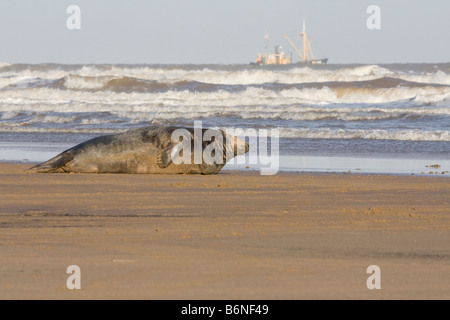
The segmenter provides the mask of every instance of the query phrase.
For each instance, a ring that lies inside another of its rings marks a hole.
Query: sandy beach
[[[450,299],[450,186],[448,178],[341,174],[293,174],[283,173],[273,176],[261,176],[256,172],[223,172],[215,176],[156,175],[25,174],[24,170],[31,166],[22,164],[0,164],[0,299]],[[68,290],[66,268],[77,264],[81,270],[81,290]],[[369,290],[366,285],[369,265],[378,265],[381,271],[381,290]]]
[[[0,300],[152,300],[154,304],[146,313],[151,317],[161,309],[169,320],[180,316],[228,317],[226,305],[242,305],[233,315],[258,315],[281,319],[307,313],[298,307],[301,300],[450,300],[450,44],[448,40],[450,1],[438,0],[431,3],[416,1],[347,1],[345,6],[332,1],[175,1],[78,1],[27,1],[0,1],[0,127]]]

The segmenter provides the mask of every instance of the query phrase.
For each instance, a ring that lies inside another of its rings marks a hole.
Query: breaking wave
[[[280,137],[287,138],[319,139],[345,139],[380,140],[414,141],[439,141],[446,142],[450,141],[450,131],[441,132],[437,132],[418,130],[401,130],[393,131],[372,129],[370,130],[347,130],[339,129],[341,130],[324,129],[320,130],[302,129],[285,128],[280,130]]]
[[[224,106],[222,107],[259,105],[276,106],[310,104],[316,105],[337,104],[373,104],[414,101],[420,104],[433,104],[448,101],[450,96],[450,87],[435,86],[417,87],[371,88],[330,87],[314,88],[304,88],[300,89],[294,88],[277,91],[264,88],[248,87],[241,91],[230,91],[224,90],[199,92],[186,90],[179,91],[175,90],[164,91],[162,86],[158,84],[147,84],[157,88],[161,91],[144,93],[140,92],[113,92],[99,91],[95,92],[79,91],[70,91],[58,89],[36,88],[25,90],[0,91],[0,104],[20,105],[27,109],[26,105],[43,105],[35,107],[50,110],[60,104],[73,104],[65,107],[71,108],[75,111],[83,111],[92,104],[98,103],[108,107],[119,104],[124,108],[145,105],[198,107],[209,106]],[[135,81],[133,80],[123,80],[117,81],[109,80],[108,85],[115,88],[122,86],[124,81]],[[100,111],[95,109],[86,109],[90,111]],[[140,85],[138,81],[134,85]]]
[[[373,129],[369,130],[348,130],[340,129],[336,130],[330,129],[306,129],[284,128],[279,128],[280,138],[322,139],[331,140],[343,139],[344,140],[385,140],[408,141],[423,141],[446,142],[450,142],[450,131],[437,132],[418,130],[403,130],[393,131]],[[125,129],[113,128],[82,128],[78,127],[74,128],[43,128],[28,126],[0,126],[0,133],[5,132],[28,133],[70,133],[79,134],[83,133],[88,134],[112,134],[125,131]]]
[[[177,88],[177,84],[196,83],[214,85],[243,86],[254,85],[271,84],[275,86],[279,84],[294,84],[344,82],[364,82],[382,79],[393,79],[424,84],[450,85],[450,74],[441,70],[430,72],[429,70],[418,73],[405,71],[395,71],[376,65],[358,66],[327,69],[318,69],[307,67],[299,67],[283,70],[276,70],[256,68],[236,68],[230,69],[222,68],[216,69],[212,68],[150,67],[130,66],[126,67],[110,66],[84,66],[68,69],[64,66],[51,66],[46,68],[33,66],[17,71],[9,64],[0,64],[0,88],[14,88],[16,84],[26,84],[28,80],[31,86],[35,80],[43,80],[42,86],[58,86],[58,81],[62,81],[65,89],[86,90],[117,90],[130,91],[134,89],[143,90],[153,90],[146,85],[158,84],[172,89]],[[391,83],[390,86],[399,84]],[[119,85],[114,84],[119,81]]]
[[[424,141],[449,142],[450,104],[450,69],[448,63],[441,66],[420,65],[390,66],[368,65],[277,68],[265,68],[245,66],[163,66],[92,65],[80,66],[56,65],[19,65],[0,63],[0,135],[8,133],[29,134],[110,134],[149,124],[192,125],[194,120],[201,119],[209,126],[255,128],[280,128],[281,138],[299,139]]]

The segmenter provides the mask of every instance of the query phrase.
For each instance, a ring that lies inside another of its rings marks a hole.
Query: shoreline
[[[334,156],[320,156],[314,155],[296,156],[288,155],[286,156],[280,156],[280,165],[275,174],[283,173],[326,174],[346,174],[408,176],[420,176],[429,177],[450,178],[450,160],[438,159],[427,160],[423,159],[388,158],[384,157],[376,158],[370,157],[350,156],[346,157]],[[222,170],[222,172],[261,172],[262,168],[268,168],[259,164],[237,164],[235,160],[234,164],[227,164]],[[0,164],[22,165],[31,167],[42,162],[40,161],[31,161],[27,159],[21,161],[17,160],[8,161],[0,159]],[[42,158],[48,160],[53,156]],[[434,167],[434,165],[439,165],[439,167]]]
[[[214,176],[98,174],[25,174],[28,164],[0,164],[0,292],[0,299],[325,299],[450,299],[450,286],[445,280],[450,270],[448,243],[450,237],[450,187],[447,181],[435,177],[380,175],[308,173],[282,173],[272,176],[261,176],[258,172],[224,171]],[[68,265],[79,265],[82,271],[82,290],[70,291],[66,287]],[[377,264],[382,270],[382,290],[368,290],[366,268]]]

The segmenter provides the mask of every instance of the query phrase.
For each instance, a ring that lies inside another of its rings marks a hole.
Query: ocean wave
[[[4,62],[0,62],[0,70],[2,68],[11,66],[12,64]]]
[[[102,75],[107,75],[116,77],[120,77],[124,76],[134,78],[156,81],[169,84],[184,81],[193,81],[202,83],[228,85],[246,85],[270,83],[285,83],[289,84],[302,83],[327,82],[344,82],[373,80],[385,77],[399,78],[408,81],[449,85],[450,83],[450,74],[441,71],[416,73],[393,71],[387,68],[376,65],[365,65],[361,66],[346,67],[331,69],[324,68],[318,69],[305,66],[292,68],[287,70],[255,69],[226,70],[208,68],[196,69],[169,68],[165,67],[158,68],[150,67],[124,67],[112,66],[106,69],[100,69],[97,67],[84,67],[77,71],[76,74],[89,76]]]
[[[31,110],[41,111],[82,112],[95,112],[125,109],[132,111],[139,111],[146,108],[157,106],[161,108],[177,106],[184,107],[215,107],[254,106],[318,105],[341,104],[360,104],[366,106],[372,104],[386,104],[395,103],[421,105],[431,105],[450,100],[450,87],[405,87],[384,89],[376,88],[347,88],[343,87],[335,88],[324,87],[320,89],[315,88],[289,89],[278,91],[254,87],[249,87],[242,91],[232,92],[223,90],[207,92],[193,92],[188,90],[141,93],[137,92],[100,92],[70,91],[58,89],[38,88],[23,90],[0,91],[0,111]]]
[[[152,80],[145,80],[136,78],[123,77],[111,79],[104,85],[103,89],[108,91],[119,92],[153,92],[176,91],[206,92],[211,92],[220,90],[219,86],[212,84],[203,83],[194,81],[180,81],[173,83],[165,83]]]
[[[56,113],[49,111],[41,111],[37,113],[30,110],[21,113],[9,112],[0,112],[0,125],[15,121],[19,123],[44,124],[66,124],[79,125],[119,124],[123,123],[162,122],[169,120],[192,119],[221,119],[225,122],[232,118],[247,120],[268,120],[313,122],[330,121],[338,121],[350,123],[354,122],[358,123],[382,121],[402,120],[406,121],[431,120],[441,120],[450,117],[450,110],[446,108],[419,107],[415,108],[407,107],[388,108],[380,106],[354,108],[333,106],[329,107],[295,106],[264,106],[230,107],[226,108],[218,107],[179,107],[162,108],[154,106],[136,108],[132,111],[120,109],[103,112],[78,112]]]
[[[306,129],[282,128],[280,131],[280,138],[293,138],[316,139],[336,139],[347,140],[351,139],[366,140],[386,140],[409,141],[433,141],[450,142],[450,131],[442,131],[438,132],[418,130],[402,130],[392,131],[371,129],[373,130],[347,130],[341,129],[337,130],[327,129]]]
[[[18,111],[5,111],[0,113],[0,120],[7,120],[17,118],[23,116],[25,113]]]
[[[54,115],[40,114],[36,114],[30,119],[26,122],[23,123],[27,124],[31,123],[36,124],[46,124],[50,123],[55,124],[68,124],[73,123],[80,118],[77,116],[66,116]]]
[[[393,131],[374,129],[359,130],[351,129],[304,129],[281,127],[279,130],[279,137],[283,139],[289,138],[304,139],[348,140],[383,140],[406,141],[422,141],[445,142],[450,142],[450,131],[403,130],[397,130]],[[0,133],[48,133],[97,134],[112,134],[125,131],[124,129],[118,128],[65,128],[59,127],[49,128],[35,127],[27,125],[17,125],[4,126],[0,125]],[[223,129],[237,129],[224,126]]]
[[[120,133],[126,130],[121,129],[105,128],[47,128],[24,126],[7,126],[9,127],[0,126],[0,133],[38,133],[43,134],[47,133],[58,134],[64,133],[73,134],[103,134],[101,135]]]
[[[415,72],[393,71],[387,68],[376,65],[335,68],[330,69],[324,68],[319,69],[308,67],[299,67],[283,70],[245,68],[236,70],[206,68],[200,69],[191,69],[159,67],[147,67],[131,66],[127,67],[111,66],[84,66],[65,70],[63,66],[51,68],[29,68],[18,71],[11,70],[0,72],[0,88],[10,87],[17,83],[36,80],[36,79],[49,80],[48,84],[52,85],[52,81],[62,80],[67,89],[78,90],[95,90],[130,91],[134,88],[141,91],[147,89],[151,91],[153,85],[163,86],[163,89],[172,90],[187,83],[210,85],[247,86],[269,84],[316,84],[336,82],[341,83],[349,82],[362,83],[369,81],[379,81],[387,83],[385,79],[395,79],[423,84],[433,84],[450,85],[450,74],[442,71],[419,73]],[[400,85],[394,81],[387,85],[394,86]]]
[[[245,66],[161,66],[93,65],[79,66],[57,65],[0,65],[0,135],[13,140],[17,137],[39,139],[67,137],[73,138],[80,134],[92,136],[117,133],[151,124],[192,126],[195,120],[203,120],[206,126],[233,126],[245,128],[279,128],[282,139],[294,139],[295,150],[301,150],[303,139],[327,139],[332,146],[336,140],[363,140],[358,145],[370,145],[366,140],[392,140],[392,148],[403,144],[395,141],[419,141],[446,142],[434,148],[443,154],[450,140],[448,126],[450,119],[450,64],[432,65],[353,66],[285,67],[266,68]]]
[[[173,86],[169,84],[156,81],[124,76],[120,77],[111,75],[93,76],[69,75],[61,79],[66,89],[75,90],[100,90],[116,92],[157,92],[170,90]]]
[[[407,81],[414,82],[422,83],[435,84],[450,85],[450,74],[446,73],[442,71],[437,71],[436,73],[416,74],[399,74],[398,77],[399,78]]]
[[[60,81],[64,86],[65,88],[70,89],[103,89],[104,87],[113,77],[109,76],[87,76],[73,75],[69,75],[60,79]]]
[[[21,76],[14,77],[16,76],[3,76],[1,77],[0,78],[0,89],[5,88],[11,88],[13,87],[20,88],[20,83],[28,83],[37,78],[33,78]],[[25,86],[28,87],[28,85]]]

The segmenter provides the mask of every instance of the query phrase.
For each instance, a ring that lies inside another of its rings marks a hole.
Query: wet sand
[[[29,165],[13,164],[0,164],[0,299],[450,299],[450,179],[434,177],[333,174],[303,174],[283,173],[273,176],[261,176],[256,172],[226,172],[213,176],[38,174],[24,174]],[[68,265],[78,265],[81,269],[81,290],[69,291],[66,286]],[[369,265],[378,265],[381,270],[381,290],[369,290],[365,284],[370,275],[365,272]]]

